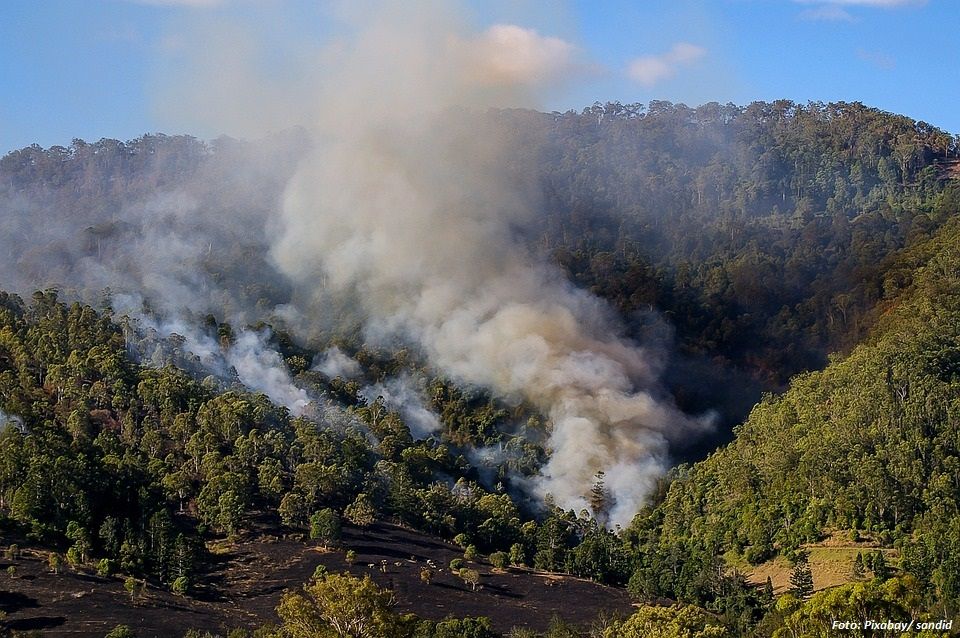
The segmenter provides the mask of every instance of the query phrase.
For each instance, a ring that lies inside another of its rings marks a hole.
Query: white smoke
[[[143,314],[136,302],[139,298],[133,294],[114,297],[114,306],[116,310],[119,301],[123,302],[123,313],[133,318],[139,330],[150,330],[163,339],[178,337],[184,351],[195,356],[205,371],[223,378],[235,375],[236,380],[253,392],[262,392],[276,404],[286,407],[293,416],[304,415],[313,402],[306,390],[297,386],[281,355],[269,345],[270,332],[266,331],[239,330],[227,347],[186,321],[179,319],[160,320],[150,315]],[[162,361],[148,361],[146,362],[162,366]]]
[[[352,35],[338,43],[338,55],[319,88],[312,124],[321,142],[288,185],[283,212],[284,232],[272,249],[278,267],[302,286],[355,294],[370,316],[369,331],[397,333],[419,344],[438,368],[465,383],[480,385],[510,399],[527,399],[551,418],[551,458],[532,486],[539,495],[552,494],[560,506],[577,510],[589,507],[586,497],[598,471],[603,471],[613,500],[609,520],[622,525],[636,512],[665,466],[668,437],[705,428],[708,422],[683,415],[660,391],[656,380],[662,361],[619,337],[619,329],[604,303],[567,283],[553,268],[535,259],[515,236],[515,227],[530,221],[529,193],[506,169],[512,142],[475,112],[463,118],[455,108],[526,105],[570,60],[572,46],[515,26],[502,25],[479,35],[471,33],[445,3],[378,3],[374,12],[355,14]]]
[[[13,427],[22,434],[26,434],[27,430],[26,426],[23,421],[19,416],[7,414],[2,410],[0,410],[0,434],[9,427]]]
[[[360,393],[369,404],[375,401],[378,397],[382,397],[385,406],[392,410],[399,412],[404,422],[409,428],[414,439],[422,439],[440,431],[441,427],[439,417],[424,406],[421,392],[416,387],[414,382],[408,375],[393,377],[381,383],[366,387]]]
[[[306,391],[296,386],[280,354],[268,346],[266,334],[262,332],[242,331],[235,339],[226,353],[227,360],[236,371],[240,381],[249,388],[267,395],[273,402],[286,407],[293,416],[303,415],[311,401]]]
[[[361,376],[362,370],[359,363],[344,353],[340,348],[333,346],[317,356],[314,361],[311,370],[319,372],[330,378],[340,377],[344,379],[353,379]]]

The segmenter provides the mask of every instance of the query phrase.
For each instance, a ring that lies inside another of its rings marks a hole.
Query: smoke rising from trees
[[[550,460],[530,487],[542,496],[549,494],[564,508],[589,509],[587,497],[597,472],[603,470],[612,498],[610,520],[621,525],[629,520],[664,469],[668,437],[707,428],[708,421],[687,417],[659,389],[660,358],[619,337],[620,327],[602,302],[567,283],[555,269],[536,259],[515,235],[534,211],[533,190],[505,170],[512,148],[510,138],[474,111],[467,117],[459,110],[526,105],[570,60],[570,45],[512,26],[500,26],[481,34],[471,34],[453,14],[387,3],[357,20],[335,68],[321,84],[310,126],[319,141],[287,186],[282,213],[282,233],[272,246],[272,256],[299,290],[312,288],[319,299],[326,291],[353,294],[368,314],[368,333],[400,335],[424,348],[432,364],[462,382],[482,386],[509,400],[528,400],[551,419]]]
[[[508,402],[527,401],[549,418],[551,459],[527,489],[566,508],[586,509],[596,473],[603,470],[611,496],[609,521],[627,523],[666,466],[668,440],[708,428],[710,419],[691,418],[677,409],[658,381],[664,364],[662,348],[642,348],[622,337],[622,327],[604,302],[568,282],[559,270],[531,251],[521,234],[537,223],[541,191],[534,172],[512,170],[510,160],[520,154],[516,134],[487,108],[535,107],[544,92],[585,67],[574,44],[506,23],[479,32],[448,2],[380,2],[366,9],[345,8],[337,37],[319,49],[316,68],[305,69],[289,94],[298,101],[276,122],[261,122],[261,129],[284,126],[291,112],[301,119],[306,135],[274,136],[257,150],[225,139],[214,142],[218,162],[204,163],[205,148],[188,138],[176,141],[187,150],[166,155],[145,138],[128,147],[75,144],[62,155],[110,165],[115,191],[72,175],[79,190],[27,192],[10,183],[8,209],[55,210],[64,196],[89,213],[62,224],[26,225],[27,214],[4,216],[1,243],[17,264],[8,285],[25,292],[51,282],[63,285],[92,301],[109,287],[113,310],[153,322],[161,337],[180,334],[205,367],[224,365],[242,382],[300,415],[309,401],[261,333],[240,331],[222,356],[220,343],[189,327],[210,311],[240,326],[261,319],[278,320],[307,337],[327,321],[331,299],[348,300],[371,341],[400,338],[416,344],[440,372],[460,382],[486,388]],[[211,92],[203,75],[182,78],[181,86],[221,102],[203,112],[236,121],[246,113],[270,113],[255,103],[286,99],[274,81],[259,95],[255,69],[249,68],[249,46],[239,56],[223,50],[215,58],[234,67],[221,69],[245,94]],[[123,184],[126,173],[162,176],[174,161],[194,177],[184,183]],[[56,157],[12,157],[26,167]],[[418,430],[435,429],[426,419]]]

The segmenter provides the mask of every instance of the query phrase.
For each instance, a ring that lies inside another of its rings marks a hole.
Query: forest
[[[524,488],[549,461],[552,422],[534,402],[502,396],[439,370],[416,344],[368,340],[351,299],[325,297],[309,331],[288,310],[302,294],[277,268],[268,248],[269,213],[312,140],[299,129],[256,142],[157,135],[14,151],[0,159],[0,246],[3,250],[0,302],[0,527],[10,561],[26,549],[45,552],[51,570],[73,569],[194,598],[209,595],[215,543],[275,530],[338,552],[343,528],[362,530],[382,520],[455,543],[464,558],[450,567],[472,591],[482,580],[477,565],[560,573],[627,590],[637,605],[634,614],[577,627],[559,618],[548,628],[498,632],[485,617],[423,618],[397,610],[397,596],[369,578],[319,569],[307,583],[288,583],[270,624],[196,629],[190,636],[576,637],[831,636],[834,618],[884,618],[920,622],[958,619],[960,612],[960,183],[954,180],[960,140],[927,124],[855,103],[776,102],[747,105],[599,104],[577,112],[494,111],[450,115],[484,120],[520,141],[507,169],[536,192],[536,213],[514,230],[531,251],[553,264],[570,284],[603,299],[631,338],[664,359],[664,387],[687,413],[716,412],[716,427],[699,439],[669,441],[671,465],[629,525],[611,525],[610,478],[598,471],[582,512],[535,499]],[[850,553],[839,577],[823,583],[819,564],[832,543]],[[136,636],[136,627],[117,627],[108,636]],[[913,631],[915,636],[946,636],[942,628]],[[774,565],[789,579],[775,584]]]

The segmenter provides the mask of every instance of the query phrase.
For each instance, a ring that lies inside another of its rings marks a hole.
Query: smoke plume
[[[231,122],[276,117],[251,128],[276,131],[296,117],[306,127],[251,146],[220,139],[208,147],[189,138],[168,139],[161,145],[146,137],[129,145],[75,145],[61,152],[75,166],[110,165],[110,187],[79,172],[61,187],[26,193],[17,180],[33,174],[37,158],[29,151],[10,158],[10,183],[1,183],[0,250],[11,262],[3,284],[25,292],[47,284],[60,285],[93,303],[109,287],[112,307],[168,340],[177,335],[197,368],[261,391],[297,415],[321,409],[297,385],[265,334],[238,329],[229,348],[197,327],[208,312],[239,326],[262,320],[309,337],[348,315],[361,317],[369,341],[400,338],[417,345],[439,372],[462,383],[486,388],[508,402],[528,402],[549,418],[550,459],[527,489],[574,511],[591,507],[588,496],[601,470],[611,502],[599,505],[610,522],[624,524],[634,514],[666,466],[668,441],[708,427],[708,420],[683,415],[660,387],[664,349],[641,347],[623,338],[621,326],[605,303],[569,283],[556,268],[531,251],[522,235],[538,225],[541,188],[534,171],[519,166],[522,117],[507,125],[491,108],[534,107],[562,82],[589,68],[574,44],[518,25],[500,24],[478,31],[450,1],[343,3],[330,43],[302,47],[317,54],[301,71],[264,79],[262,65],[249,64],[258,47],[204,28],[196,57],[218,61],[213,65],[183,63],[182,68],[200,74],[179,83],[175,101],[181,113],[206,114]],[[439,426],[403,379],[370,390],[404,413],[415,433],[427,436]],[[356,362],[332,349],[315,361],[315,369],[329,375],[360,376]],[[87,214],[60,214],[65,199]],[[166,359],[164,351],[140,352],[145,361]],[[171,172],[191,177],[174,185],[163,181]],[[292,74],[289,93],[280,85]],[[60,165],[59,157],[39,158]]]
[[[553,268],[539,260],[518,240],[516,229],[531,223],[533,190],[507,170],[513,149],[509,135],[485,123],[482,108],[528,105],[575,61],[572,45],[508,24],[475,34],[444,5],[429,3],[379,3],[376,11],[354,15],[350,37],[341,41],[336,63],[321,81],[310,126],[319,142],[287,186],[282,214],[283,231],[271,250],[276,263],[302,290],[310,289],[318,299],[328,292],[353,294],[368,314],[368,335],[399,335],[420,345],[435,366],[462,382],[482,386],[507,399],[529,401],[549,417],[551,457],[531,488],[566,508],[590,509],[587,497],[601,470],[611,497],[606,507],[611,522],[623,524],[635,513],[664,467],[669,437],[705,428],[707,422],[683,415],[659,389],[660,358],[619,337],[620,329],[603,303],[566,282]]]

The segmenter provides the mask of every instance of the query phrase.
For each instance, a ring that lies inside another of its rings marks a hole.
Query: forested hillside
[[[897,263],[901,290],[868,339],[845,357],[837,357],[822,371],[799,375],[783,396],[767,396],[736,431],[736,441],[692,467],[678,467],[660,503],[639,515],[629,532],[643,557],[630,585],[645,594],[706,602],[721,593],[690,565],[721,565],[730,551],[757,565],[778,553],[802,561],[803,547],[839,528],[856,540],[861,534],[875,539],[878,546],[900,550],[898,605],[933,610],[948,617],[957,612],[960,598],[956,569],[960,539],[957,408],[960,389],[958,358],[960,351],[960,229],[954,217],[936,236],[905,253]],[[819,596],[805,606],[785,602],[782,611],[817,636],[829,614],[850,613],[842,596]],[[890,604],[878,590],[857,593],[869,610]],[[892,575],[884,564],[875,576],[880,582]]]
[[[507,167],[536,206],[514,231],[574,284],[605,299],[656,370],[666,360],[666,389],[686,411],[719,410],[723,425],[710,436],[732,443],[668,472],[629,527],[608,529],[612,479],[598,472],[583,511],[565,511],[527,489],[550,458],[553,422],[531,402],[464,383],[436,368],[424,350],[399,341],[377,342],[360,325],[356,299],[308,296],[280,271],[270,238],[286,182],[312,142],[298,129],[255,143],[161,135],[13,151],[0,160],[0,250],[0,364],[0,529],[12,561],[25,546],[49,556],[50,567],[119,578],[206,601],[218,599],[217,547],[269,533],[317,547],[338,547],[343,524],[360,535],[375,520],[391,521],[457,543],[464,557],[444,568],[472,590],[483,583],[481,568],[562,572],[628,590],[642,606],[631,619],[599,618],[591,637],[688,636],[822,636],[838,614],[949,620],[960,611],[960,457],[957,407],[960,390],[960,190],[949,177],[958,153],[958,140],[930,125],[853,103],[800,105],[784,101],[749,105],[597,104],[577,114],[503,111],[451,113],[452,118],[481,118],[519,141]],[[376,636],[496,636],[484,619],[419,620],[396,612],[394,596],[368,580],[321,572],[279,599],[277,637],[305,637],[353,600]],[[820,591],[807,566],[811,546],[839,535],[864,554],[843,585]],[[752,582],[747,571],[787,559],[794,573],[789,593]],[[558,621],[544,636],[589,635]],[[668,443],[674,453],[692,455],[686,432]]]
[[[806,104],[783,101],[742,106],[710,104],[695,108],[663,102],[644,105],[598,104],[579,113],[545,114],[528,111],[496,111],[484,115],[519,141],[509,169],[530,188],[538,212],[522,230],[530,244],[551,256],[575,282],[613,303],[638,339],[663,332],[651,323],[650,311],[663,318],[691,363],[679,356],[671,380],[681,400],[689,394],[692,409],[708,409],[718,402],[727,419],[742,418],[743,404],[717,395],[699,398],[701,383],[686,381],[692,375],[707,376],[716,386],[733,377],[740,386],[777,387],[797,372],[823,366],[828,352],[849,349],[873,322],[876,305],[889,295],[888,256],[936,229],[953,212],[960,195],[942,179],[958,151],[955,138],[927,124],[854,103]],[[0,161],[0,243],[12,261],[5,286],[26,294],[51,285],[76,292],[95,303],[104,289],[141,294],[162,307],[190,304],[223,318],[278,320],[273,309],[298,295],[269,259],[270,214],[309,141],[305,131],[295,130],[254,144],[223,138],[207,144],[185,136],[148,136],[126,143],[111,140],[45,149],[34,146],[10,153]],[[323,304],[313,325],[343,332],[344,313]]]
[[[855,344],[871,321],[871,308],[888,293],[883,259],[917,237],[924,236],[956,211],[957,192],[943,193],[942,160],[956,157],[957,140],[929,125],[854,103],[806,104],[779,101],[741,106],[710,104],[695,108],[658,101],[647,106],[610,104],[556,116],[518,115],[526,131],[531,117],[540,120],[538,153],[519,164],[542,166],[549,226],[539,238],[577,282],[612,300],[626,313],[651,307],[665,313],[687,347],[726,357],[781,382],[802,369],[823,365],[825,353]]]

